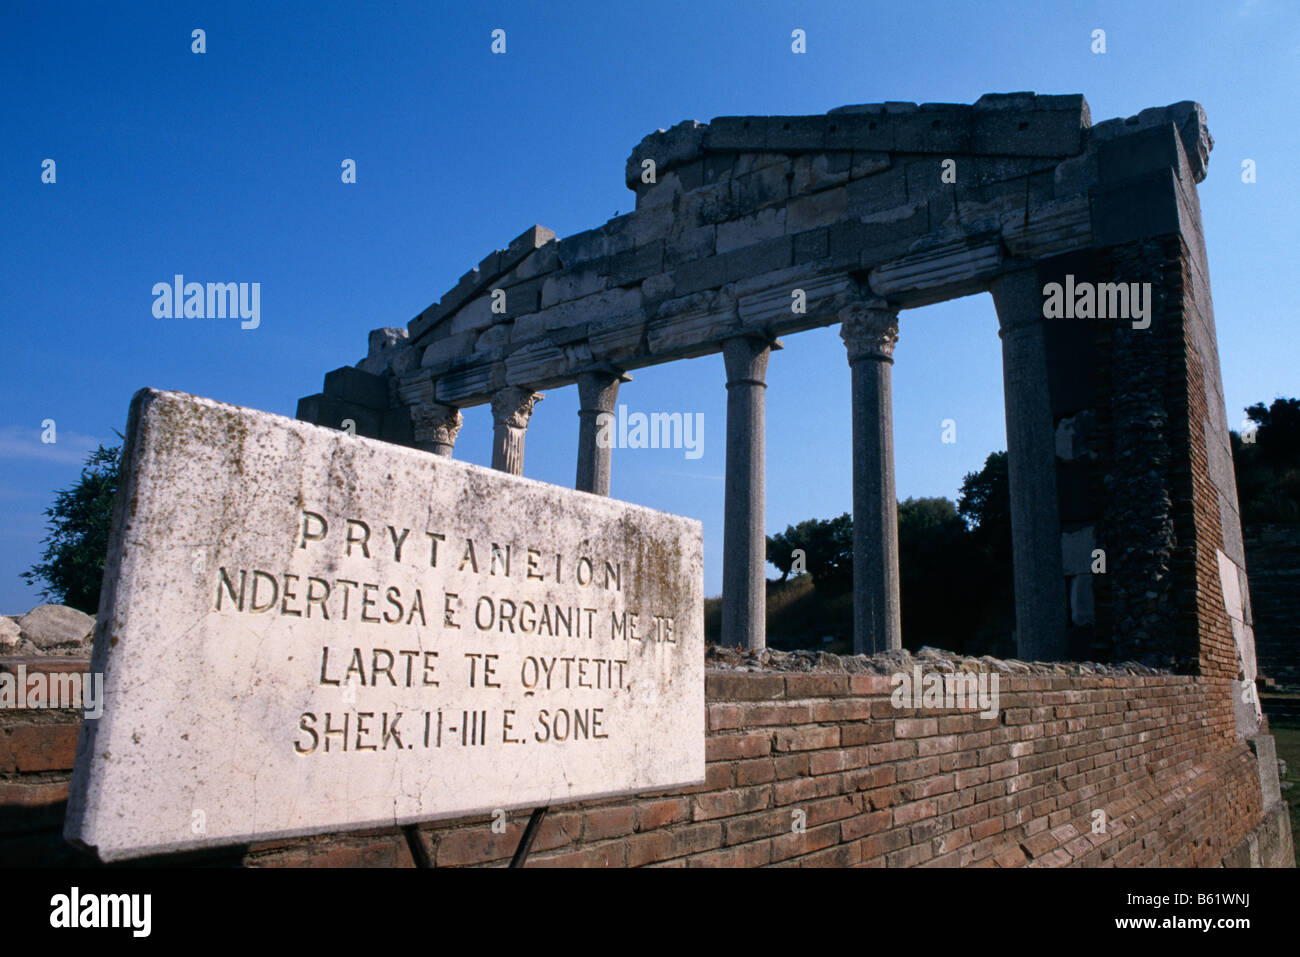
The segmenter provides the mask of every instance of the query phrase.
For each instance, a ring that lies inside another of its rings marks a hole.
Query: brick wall
[[[708,672],[707,782],[694,789],[552,808],[538,834],[528,866],[990,866],[1219,866],[1263,820],[1256,761],[1223,709],[1210,706],[1229,696],[1225,680],[1179,675],[1148,677],[1002,676],[999,716],[988,720],[969,712],[895,709],[886,676]],[[0,864],[33,865],[82,861],[59,837],[76,725],[74,712],[0,712]],[[411,852],[400,828],[251,845],[190,859],[196,862],[250,866],[412,866]],[[500,864],[510,859],[529,814],[510,813],[505,833],[493,833],[491,817],[421,826],[419,835],[436,866]],[[1106,815],[1106,833],[1091,833],[1096,809]]]

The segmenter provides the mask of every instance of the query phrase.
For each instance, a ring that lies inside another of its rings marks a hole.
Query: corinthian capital
[[[419,444],[433,446],[433,451],[449,455],[463,422],[462,414],[455,408],[438,403],[425,402],[413,405],[409,408],[413,429],[413,438]]]
[[[494,423],[499,426],[503,426],[514,429],[525,429],[536,403],[543,399],[543,394],[517,387],[507,387],[495,393],[491,401]]]
[[[840,334],[846,346],[850,364],[864,358],[891,361],[898,335],[897,308],[890,306],[883,299],[852,304],[840,310],[841,329]]]

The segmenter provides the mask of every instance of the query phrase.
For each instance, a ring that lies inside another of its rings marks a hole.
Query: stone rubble
[[[1100,676],[1115,677],[1169,675],[1174,672],[1133,662],[1102,664],[1091,662],[1029,662],[999,659],[992,656],[970,657],[926,646],[914,653],[904,650],[883,652],[872,655],[843,656],[825,652],[804,650],[788,652],[768,649],[756,654],[745,650],[709,644],[706,648],[706,668],[723,671],[800,673],[804,672],[861,674],[886,676],[901,672],[910,673],[915,665],[925,672],[964,673],[990,672],[1012,676],[1031,675],[1054,676]]]
[[[40,604],[22,616],[0,616],[0,655],[45,656],[84,656],[89,654],[95,626],[95,617],[68,606],[53,604]]]

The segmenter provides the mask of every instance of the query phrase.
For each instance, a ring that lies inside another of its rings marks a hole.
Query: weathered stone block
[[[1097,144],[1097,168],[1102,183],[1106,186],[1113,186],[1142,175],[1167,169],[1177,170],[1180,166],[1181,142],[1174,124],[1170,123],[1139,130],[1129,135],[1103,140]]]
[[[352,367],[341,367],[325,374],[323,390],[325,394],[345,402],[360,404],[367,407],[381,410],[387,407],[389,402],[387,379],[382,376],[370,374]]]
[[[828,117],[825,145],[827,149],[852,149],[856,151],[874,151],[888,154],[895,149],[895,132],[891,120],[882,113],[839,113],[832,111],[833,116]]]
[[[53,604],[41,604],[17,619],[17,625],[22,637],[42,651],[79,645],[89,638],[95,625],[95,618],[71,607]]]
[[[791,236],[783,236],[759,242],[716,258],[724,262],[728,282],[791,266],[793,259],[793,241]]]
[[[589,263],[585,263],[582,268],[563,271],[546,277],[542,287],[540,305],[542,309],[546,309],[560,302],[584,297],[604,290],[609,284],[608,279],[598,271],[603,266],[608,267],[608,260],[599,260]]]
[[[907,202],[906,173],[904,167],[895,167],[887,171],[861,179],[854,179],[845,188],[847,192],[847,212],[851,215],[858,216],[875,214],[901,206]]]
[[[355,427],[356,434],[374,437],[379,435],[383,413],[371,408],[346,402],[323,394],[318,394],[300,399],[297,406],[296,417],[302,421],[334,429],[344,429],[346,421],[351,420]]]
[[[646,326],[645,316],[632,314],[609,318],[589,328],[588,335],[588,344],[594,362],[619,363],[638,355]]]
[[[820,150],[825,147],[826,130],[828,122],[825,116],[772,116],[766,118],[766,136],[765,147],[771,151]]]
[[[766,208],[743,218],[720,224],[716,228],[716,252],[720,254],[751,245],[762,240],[786,234],[787,207]]]
[[[430,370],[440,367],[447,368],[453,360],[466,357],[473,352],[480,333],[470,330],[434,342],[424,349],[421,365]]]
[[[926,200],[937,195],[951,196],[956,190],[956,185],[951,182],[944,182],[943,158],[935,157],[908,162],[904,165],[907,195],[910,201]],[[962,162],[957,164],[957,173],[960,177]]]
[[[672,272],[674,285],[673,294],[677,297],[685,296],[702,290],[719,287],[728,281],[728,265],[727,258],[731,253],[681,263]]]
[[[891,154],[868,151],[856,150],[852,153],[851,178],[856,179],[873,175],[888,169],[892,163]]]
[[[736,154],[724,153],[722,154],[706,154],[704,158],[704,184],[709,185],[724,182],[730,178],[736,162]]]
[[[823,259],[829,256],[829,235],[827,229],[815,229],[794,236],[794,261],[795,265]]]
[[[795,157],[793,164],[794,177],[791,183],[791,195],[805,194],[845,184],[850,177],[852,154],[850,150],[833,153],[806,154]]]
[[[1171,121],[1179,131],[1195,182],[1200,183],[1207,173],[1209,156],[1215,142],[1209,132],[1204,109],[1193,101],[1183,101],[1166,107],[1146,109],[1133,118],[1108,120],[1093,127],[1088,131],[1088,143],[1098,144],[1110,138],[1127,135],[1146,128],[1165,125]]]
[[[907,153],[942,153],[948,156],[970,153],[972,142],[972,112],[970,107],[948,108],[933,110],[923,108],[916,113],[897,117],[891,121],[894,128],[894,142],[893,151]]]
[[[1164,170],[1129,180],[1120,186],[1095,188],[1092,193],[1091,216],[1093,246],[1104,247],[1156,236],[1176,234],[1179,230],[1179,197],[1175,173],[1171,170]]]
[[[560,261],[558,247],[558,243],[550,242],[535,251],[520,261],[514,270],[513,278],[517,280],[524,280],[540,276],[560,268]]]
[[[703,135],[702,147],[708,151],[758,151],[764,148],[766,137],[766,117],[752,116],[748,117],[717,117],[710,121]]]
[[[784,202],[788,199],[792,172],[791,164],[787,162],[779,165],[765,167],[752,173],[734,177],[730,182],[732,206],[728,219],[771,205]]]
[[[557,251],[561,268],[571,268],[580,263],[605,257],[610,254],[610,245],[609,236],[603,228],[594,228],[560,240],[557,245]]]
[[[787,231],[794,233],[827,226],[844,218],[847,214],[849,206],[847,186],[831,189],[791,199],[785,207],[785,223]],[[723,227],[719,226],[720,233]]]
[[[671,231],[674,235],[679,232],[703,226],[711,226],[734,218],[739,208],[734,198],[736,176],[731,181],[705,187],[682,196],[676,211],[676,220]]]
[[[610,284],[620,286],[630,284],[661,272],[664,267],[664,241],[656,240],[648,244],[630,249],[610,257],[605,268]]]
[[[625,179],[628,186],[634,189],[640,184],[645,158],[653,159],[658,170],[667,170],[689,162],[700,155],[704,135],[708,127],[693,120],[685,120],[666,130],[662,129],[645,137],[634,149],[626,164]]]
[[[986,110],[975,114],[972,130],[971,148],[974,153],[1019,156],[1065,157],[1078,154],[1083,148],[1083,127],[1081,115],[1070,111],[1014,111]]]
[[[698,522],[408,449],[330,432],[284,418],[174,393],[137,394],[128,427],[122,485],[106,571],[106,610],[97,633],[91,670],[105,674],[105,713],[84,725],[68,800],[66,837],[97,849],[103,860],[332,831],[375,828],[698,784],[705,778],[701,529]],[[539,685],[527,667],[540,654],[575,657],[572,681]],[[204,829],[193,828],[196,809],[204,811]],[[647,751],[646,735],[666,738]],[[208,557],[196,571],[194,550]]]

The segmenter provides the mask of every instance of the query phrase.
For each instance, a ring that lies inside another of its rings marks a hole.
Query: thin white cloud
[[[102,441],[93,436],[74,432],[56,431],[56,441],[52,443],[41,442],[42,429],[22,426],[0,426],[0,460],[35,460],[63,464],[81,465]]]

